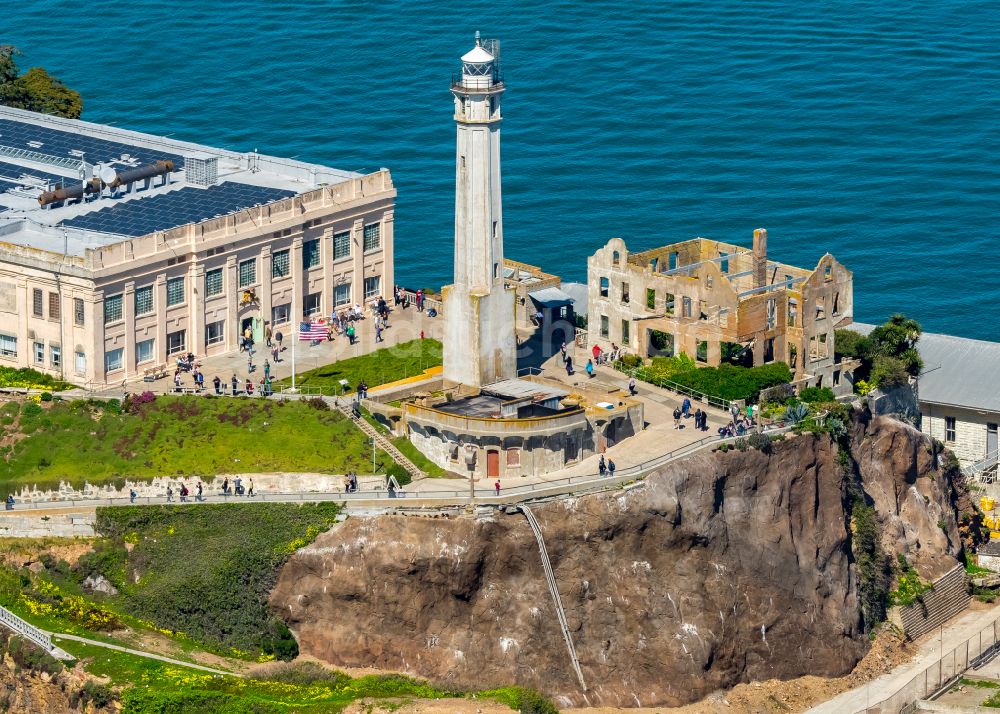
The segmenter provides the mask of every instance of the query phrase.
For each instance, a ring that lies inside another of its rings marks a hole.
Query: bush
[[[619,363],[623,369],[634,369],[642,366],[643,362],[642,358],[637,355],[626,353],[619,358]]]
[[[523,714],[559,714],[559,711],[551,701],[535,690],[523,687],[514,686],[484,691],[477,696],[496,700]]]
[[[47,391],[40,394],[40,400],[44,402],[49,402],[53,401],[53,395]]]
[[[314,397],[305,401],[310,407],[319,411],[329,411],[330,407],[328,403],[321,397]]]
[[[839,361],[844,358],[851,359],[860,359],[864,356],[867,346],[867,338],[862,334],[850,329],[839,329],[834,332],[835,354],[835,358]]]
[[[0,387],[11,388],[44,389],[50,391],[61,391],[69,388],[73,385],[60,381],[49,375],[30,368],[24,368],[0,367]]]
[[[883,390],[908,384],[910,374],[907,370],[907,365],[901,358],[881,356],[875,359],[871,372],[871,381]]]
[[[22,416],[26,418],[30,418],[38,416],[44,411],[37,403],[30,402],[25,404],[22,410]]]
[[[756,449],[766,454],[770,454],[772,450],[772,442],[769,436],[758,433],[754,433],[747,437],[747,443],[749,447]]]
[[[786,383],[791,380],[791,372],[785,363],[778,362],[751,368],[725,364],[715,368],[711,367],[697,368],[675,374],[670,378],[675,383],[701,393],[727,400],[744,400],[748,402],[755,402],[763,389]],[[647,379],[645,371],[641,371],[639,377]]]
[[[795,397],[795,391],[793,386],[789,383],[785,383],[764,389],[760,392],[759,399],[761,403],[782,404]]]
[[[122,404],[120,400],[116,399],[111,399],[106,402],[104,409],[108,412],[112,414],[120,414],[122,410]]]
[[[270,618],[267,627],[267,633],[261,640],[261,650],[268,655],[273,655],[279,660],[287,662],[298,656],[299,650],[297,642],[286,624],[278,618]]]
[[[801,390],[799,397],[803,402],[810,403],[835,401],[835,395],[831,389],[824,387],[809,387]]]
[[[53,676],[63,670],[63,664],[31,642],[9,632],[5,629],[0,629],[0,657],[4,653],[9,654],[14,663],[17,670],[26,670],[30,672],[43,672]]]
[[[412,480],[411,476],[402,465],[393,462],[386,470],[386,476],[393,476],[399,484],[401,486],[407,486]]]

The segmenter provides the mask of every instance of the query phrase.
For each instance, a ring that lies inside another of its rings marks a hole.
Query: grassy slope
[[[391,347],[383,348],[369,354],[340,361],[298,374],[296,378],[296,386],[325,387],[327,394],[339,393],[341,379],[348,380],[351,390],[355,389],[360,380],[364,379],[370,388],[385,383],[417,375],[426,369],[442,364],[442,343],[432,339],[417,339]],[[282,386],[290,385],[289,378],[275,384]]]
[[[395,447],[414,464],[430,477],[442,477],[446,475],[446,471],[430,460],[404,436],[392,437],[389,429],[379,422],[366,410],[362,408],[362,416],[368,422],[379,432],[388,436]]]
[[[345,473],[350,470],[363,471],[369,452],[365,435],[337,412],[316,410],[307,403],[240,399],[214,399],[165,396],[141,407],[138,414],[115,414],[89,402],[55,402],[39,405],[8,403],[0,410],[0,424],[5,432],[28,434],[0,452],[0,493],[28,483],[55,487],[61,479],[80,486],[85,481],[98,483],[125,477],[149,477],[167,475],[213,475],[219,473],[285,471]]]

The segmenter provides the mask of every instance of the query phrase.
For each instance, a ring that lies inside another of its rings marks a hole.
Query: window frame
[[[945,442],[955,443],[957,435],[957,419],[953,416],[945,416]]]
[[[112,350],[105,350],[105,356],[104,365],[106,374],[124,369],[124,348],[120,347]],[[110,356],[116,354],[117,352],[117,366],[112,367]]]
[[[381,295],[381,275],[377,275],[364,278],[363,287],[364,300]],[[374,289],[370,289],[369,286],[370,281],[374,281]]]
[[[45,346],[44,342],[35,340],[32,346],[32,354],[34,364],[44,365],[45,359]]]
[[[342,283],[334,286],[333,301],[334,299],[334,308],[351,304],[352,283],[347,283]],[[342,289],[346,289],[346,299],[342,300],[342,301],[338,299],[338,291],[341,291]]]
[[[219,320],[205,324],[205,334],[206,346],[209,346],[222,343],[225,341],[225,320]],[[218,327],[218,334],[213,337],[210,333],[210,329],[216,326]]]
[[[291,274],[290,253],[290,249],[285,249],[272,253],[272,279],[279,279],[287,277]],[[283,264],[284,268],[284,272],[279,272],[279,264]]]
[[[185,280],[184,276],[175,276],[166,280],[166,305],[168,308],[186,304]],[[178,300],[176,295],[172,297],[171,292],[176,285],[180,285],[180,295]]]
[[[56,292],[48,292],[48,315],[49,319],[58,320],[61,316],[61,305],[60,294]]]
[[[54,345],[50,344],[49,348],[50,368],[61,368],[62,363],[61,360],[61,345]]]
[[[74,326],[85,326],[85,304],[83,298],[74,298]]]
[[[320,266],[321,262],[321,251],[319,238],[306,241],[303,241],[302,248],[303,269],[308,270]]]
[[[181,329],[173,332],[167,333],[166,337],[167,341],[167,355],[168,357],[175,354],[183,352],[187,349],[186,344],[186,329]],[[173,348],[171,346],[171,338],[176,335],[181,335],[180,345]]]
[[[322,308],[322,304],[321,293],[311,293],[306,295],[303,300],[303,316],[306,317],[320,313]],[[315,306],[309,307],[308,303],[311,299],[315,298]]]
[[[103,300],[104,318],[104,325],[106,326],[115,324],[124,320],[123,299],[123,293],[118,293],[114,295],[105,296]],[[111,306],[117,306],[116,309]]]
[[[334,233],[332,237],[333,249],[333,260],[336,261],[348,258],[351,256],[351,230]],[[338,245],[338,240],[342,240],[346,246],[346,252],[341,252],[341,246]]]
[[[156,357],[155,352],[155,338],[150,338],[145,340],[139,341],[135,344],[136,353],[135,357],[137,365],[149,362],[155,361]],[[140,354],[140,345],[145,345],[149,344],[149,357],[143,358]]]
[[[205,271],[205,294],[206,298],[214,297],[224,294],[224,289],[223,268],[219,267]],[[217,276],[218,280],[217,289],[215,289],[214,280]],[[209,283],[211,278],[214,283]]]
[[[154,290],[152,285],[137,287],[134,292],[134,308],[136,317],[147,315],[155,312],[154,299],[155,301]],[[140,311],[140,294],[144,295],[148,294],[148,309],[144,311]]]
[[[33,288],[32,295],[32,316],[38,318],[44,317],[44,291],[40,288]]]
[[[242,290],[248,288],[255,286],[257,283],[257,273],[256,269],[257,263],[257,258],[253,257],[238,262],[237,268],[238,280],[238,288]],[[250,268],[245,280],[244,269],[245,265]]]
[[[284,304],[272,306],[271,322],[273,326],[281,325],[290,323],[291,313],[291,303],[282,303]],[[284,309],[284,315],[280,316],[278,312],[279,309]]]
[[[367,224],[363,227],[363,251],[366,253],[378,250],[381,250],[381,222],[375,222],[377,223]],[[495,235],[495,221],[494,223],[494,237]]]

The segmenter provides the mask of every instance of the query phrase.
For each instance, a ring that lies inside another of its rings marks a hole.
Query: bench
[[[157,366],[145,369],[143,373],[143,382],[151,382],[167,376],[166,364],[162,364]]]

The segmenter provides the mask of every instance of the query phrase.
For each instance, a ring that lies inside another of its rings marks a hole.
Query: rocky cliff
[[[584,693],[575,678],[542,571],[537,546],[523,515],[498,513],[488,518],[353,517],[293,556],[283,569],[271,605],[293,627],[303,652],[340,666],[372,666],[412,673],[457,686],[482,688],[515,682],[538,688],[565,705],[586,703],[623,706],[678,705],[741,682],[806,675],[836,676],[849,672],[867,648],[852,549],[850,505],[860,483],[884,521],[883,543],[906,553],[926,578],[953,566],[960,547],[961,484],[936,469],[927,443],[919,433],[894,421],[855,422],[847,453],[828,436],[805,434],[774,444],[770,454],[755,450],[702,453],[669,465],[630,489],[535,506],[588,688]]]

